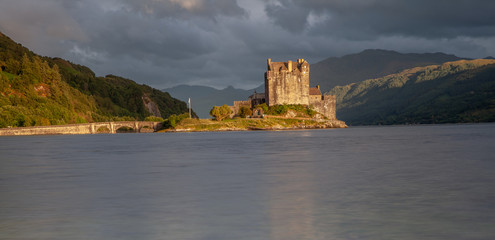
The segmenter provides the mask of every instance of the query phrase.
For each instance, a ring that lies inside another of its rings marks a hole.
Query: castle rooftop
[[[321,97],[321,92],[319,88],[320,87],[317,87],[313,88],[309,88],[309,95],[320,95]]]

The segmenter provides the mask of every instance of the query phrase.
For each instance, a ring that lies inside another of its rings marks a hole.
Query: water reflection
[[[267,210],[269,217],[269,239],[275,240],[288,239],[317,239],[317,229],[315,229],[315,221],[314,196],[315,192],[314,163],[315,159],[307,145],[308,138],[312,135],[310,131],[304,132],[296,132],[287,135],[288,138],[292,138],[292,142],[286,143],[282,146],[279,144],[270,145],[269,148],[283,148],[283,151],[279,151],[275,154],[264,156],[264,161],[272,163],[265,165],[264,169],[265,181],[267,183],[265,191],[268,196],[267,203]],[[303,145],[306,149],[302,148]]]

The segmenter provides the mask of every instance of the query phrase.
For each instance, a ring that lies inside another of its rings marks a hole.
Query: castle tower
[[[265,87],[266,103],[270,106],[284,104],[296,104],[309,105],[309,63],[303,59],[298,59],[297,63],[289,60],[288,62],[272,62],[270,58],[267,61],[267,71],[265,74]]]

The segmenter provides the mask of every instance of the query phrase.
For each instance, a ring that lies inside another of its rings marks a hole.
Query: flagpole
[[[191,118],[191,101],[189,97],[188,101],[189,111],[189,118]]]

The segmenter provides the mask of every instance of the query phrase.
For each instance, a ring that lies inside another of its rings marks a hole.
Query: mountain
[[[412,68],[399,73],[334,88],[326,94],[336,95],[337,101],[337,117],[351,125],[398,124],[439,123],[495,122],[495,59],[478,59],[476,60],[463,60],[436,65]]]
[[[449,55],[442,53],[427,53],[421,54],[411,53],[405,54],[392,51],[375,49],[377,50],[366,50],[356,54],[352,54],[341,57],[332,57],[311,65],[310,76],[311,86],[320,85],[321,89],[325,92],[336,86],[341,86],[357,82],[363,81],[367,79],[376,78],[399,72],[406,69],[417,67],[440,64],[451,61],[463,60],[453,55]]]
[[[254,89],[246,90],[233,88],[232,86],[219,90],[211,87],[201,86],[179,85],[174,87],[161,90],[168,92],[173,96],[183,101],[188,101],[189,98],[191,98],[191,105],[195,110],[195,111],[200,118],[212,118],[209,116],[209,112],[213,106],[220,106],[225,104],[230,105],[235,101],[247,100],[248,97],[253,94],[255,90],[258,92],[264,92],[264,84]]]
[[[329,58],[311,65],[310,74],[310,86],[320,85],[323,92],[329,91],[333,87],[363,81],[367,79],[382,77],[391,74],[396,73],[409,68],[439,64],[451,61],[463,60],[462,58],[442,53],[429,53],[419,54],[413,53],[405,54],[392,51],[375,49],[377,50],[366,50],[356,54],[352,54],[341,57],[335,57]],[[182,85],[175,87],[162,90],[168,92],[173,96],[186,102],[190,96],[192,101],[192,105],[201,118],[209,118],[209,111],[213,105],[221,105],[226,104],[231,105],[234,100],[244,100],[255,91],[254,89],[246,90],[230,88],[219,90],[210,87]],[[256,88],[257,92],[264,92],[264,85],[259,86],[261,87]]]
[[[187,112],[187,105],[182,101],[172,98],[169,94],[118,76],[108,75],[104,77],[97,77],[91,69],[59,58],[41,57],[21,45],[16,43],[4,34],[0,32],[0,127],[15,126],[33,126],[117,120],[142,120],[150,116],[162,117],[166,118],[172,114],[179,114]]]

